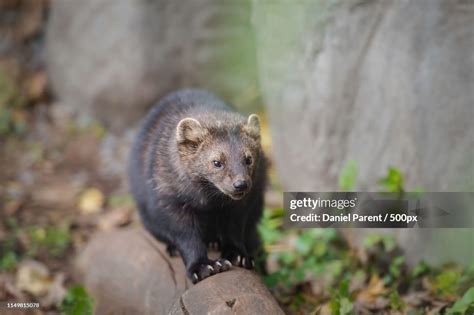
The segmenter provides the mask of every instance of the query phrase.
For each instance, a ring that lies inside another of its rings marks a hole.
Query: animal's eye
[[[244,161],[246,165],[251,165],[252,163],[252,157],[250,156],[246,156]]]
[[[222,166],[222,162],[221,162],[217,160],[213,160],[212,163],[214,166],[214,167],[219,168],[223,167]]]

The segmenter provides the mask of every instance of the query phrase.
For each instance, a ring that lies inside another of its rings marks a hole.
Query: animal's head
[[[222,122],[216,121],[205,124],[194,118],[184,118],[178,123],[176,133],[177,146],[181,161],[193,178],[203,181],[207,185],[211,184],[221,192],[235,200],[243,198],[250,190],[252,186],[252,177],[259,159],[261,150],[260,141],[260,122],[257,115],[253,114],[241,122]]]

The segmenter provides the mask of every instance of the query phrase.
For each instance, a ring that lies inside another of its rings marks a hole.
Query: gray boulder
[[[248,100],[239,97],[256,89],[254,38],[248,36],[250,25],[250,4],[245,2],[225,3],[214,0],[198,0],[185,3],[167,0],[148,1],[144,0],[86,0],[82,1],[53,1],[47,28],[47,67],[54,91],[61,103],[71,107],[85,120],[97,119],[113,131],[120,131],[134,124],[157,99],[172,90],[185,86],[194,86],[208,88],[237,103],[249,104]],[[238,55],[236,47],[248,48]]]
[[[426,191],[472,191],[474,187],[474,36],[474,2],[462,0],[378,1],[355,1],[311,1],[285,2],[253,1],[254,21],[257,33],[257,56],[262,93],[269,112],[274,142],[274,159],[285,189],[292,191],[319,191],[338,190],[338,175],[349,160],[356,160],[359,170],[357,191],[376,190],[377,180],[385,175],[389,166],[399,167],[406,176],[407,188],[421,187]],[[463,246],[446,249],[447,238],[437,239],[448,233],[454,234],[457,242],[474,239],[472,231],[431,232],[398,231],[403,244],[413,260],[429,257],[440,260],[455,257],[467,261],[474,255]],[[435,243],[442,248],[428,248]]]

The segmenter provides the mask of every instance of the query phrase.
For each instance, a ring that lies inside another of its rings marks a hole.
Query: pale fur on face
[[[184,118],[178,123],[176,131],[176,141],[181,160],[191,176],[211,184],[223,193],[234,199],[242,199],[251,188],[252,184],[252,176],[261,151],[260,140],[260,121],[257,115],[253,114],[248,117],[247,122],[223,121],[217,120],[210,123],[201,123],[197,118]],[[245,180],[248,185],[247,191],[237,193],[232,184],[238,180]],[[216,164],[222,165],[218,168]]]

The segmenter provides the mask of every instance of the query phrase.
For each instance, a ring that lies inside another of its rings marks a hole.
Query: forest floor
[[[76,282],[73,273],[74,257],[93,234],[98,231],[104,231],[137,222],[133,203],[128,193],[123,193],[123,179],[108,175],[102,175],[98,155],[103,130],[94,125],[82,129],[72,124],[57,125],[48,120],[35,124],[28,133],[1,138],[0,163],[5,166],[0,169],[0,301],[39,301],[44,311],[57,311],[67,292],[66,288],[70,287]]]
[[[25,128],[19,133],[9,132],[1,136],[0,165],[4,165],[0,170],[0,301],[17,302],[40,302],[41,309],[22,311],[28,314],[53,314],[58,313],[79,314],[91,307],[92,301],[74,273],[74,259],[94,233],[140,224],[131,198],[127,191],[123,176],[113,176],[104,171],[100,154],[106,132],[97,122],[82,126],[55,113],[51,104],[27,109],[24,113]],[[436,268],[423,262],[412,268],[408,267],[403,256],[394,239],[388,236],[372,235],[367,238],[363,248],[355,248],[335,229],[282,230],[281,193],[272,170],[265,215],[260,226],[260,231],[268,255],[266,259],[269,273],[262,278],[288,314],[469,314],[474,306],[474,267],[465,268],[451,264]]]
[[[0,24],[0,43],[3,48],[0,63],[0,314],[87,314],[92,308],[93,302],[74,273],[74,259],[95,233],[141,224],[125,183],[125,166],[122,174],[107,172],[107,163],[115,163],[110,156],[108,161],[101,156],[107,131],[97,123],[79,124],[58,106],[51,95],[41,50],[48,1],[5,1],[0,4],[0,13],[18,17],[15,23]],[[265,214],[259,229],[267,252],[266,262],[269,273],[261,277],[288,314],[474,314],[474,265],[463,267],[453,264],[435,267],[422,262],[410,268],[394,239],[388,236],[371,235],[365,240],[363,248],[356,248],[335,229],[283,230],[282,225],[281,190],[272,169]],[[5,302],[39,302],[41,309],[21,310],[7,309]],[[403,182],[402,174],[392,169],[387,177],[387,183],[399,187]],[[351,187],[351,169],[342,188]]]

